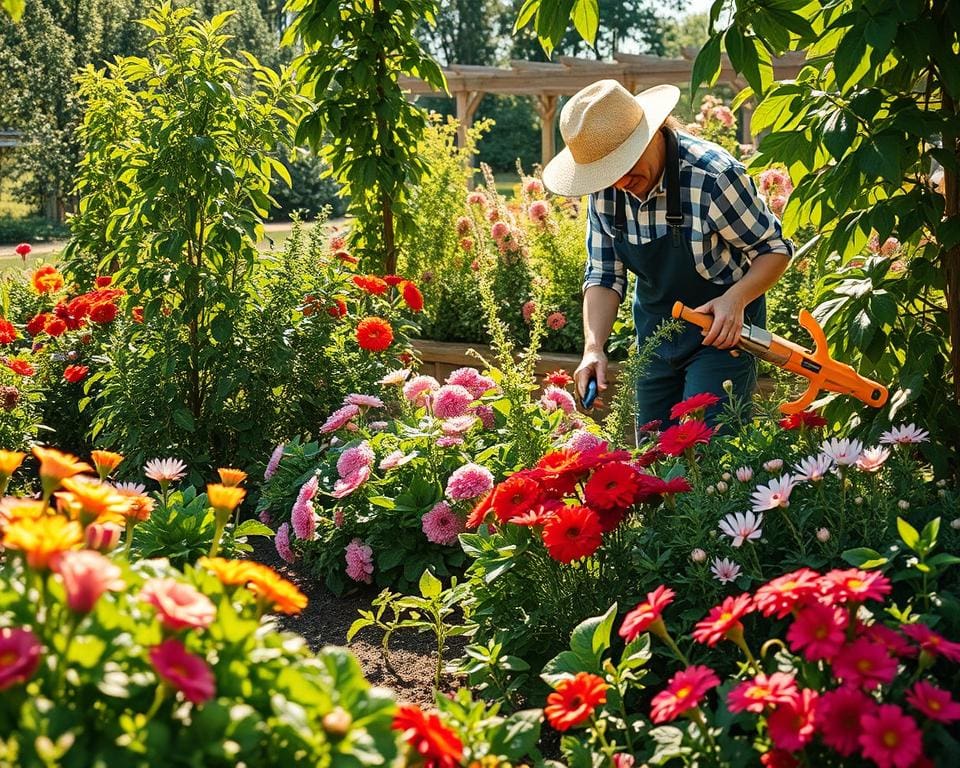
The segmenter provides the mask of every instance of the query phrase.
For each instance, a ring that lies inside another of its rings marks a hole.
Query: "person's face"
[[[640,198],[645,198],[659,180],[665,164],[665,143],[661,132],[657,131],[650,143],[632,168],[620,179],[614,183],[614,187],[627,191]]]

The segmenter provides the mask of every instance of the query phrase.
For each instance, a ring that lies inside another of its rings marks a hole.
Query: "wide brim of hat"
[[[643,118],[637,127],[619,147],[600,159],[586,164],[577,164],[568,148],[563,149],[544,168],[542,177],[545,185],[551,192],[564,196],[577,197],[589,194],[611,186],[631,169],[650,142],[653,136],[661,126],[679,101],[680,89],[672,85],[658,85],[644,91],[634,97],[643,109]]]

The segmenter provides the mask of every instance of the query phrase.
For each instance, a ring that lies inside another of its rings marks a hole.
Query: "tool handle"
[[[595,377],[591,377],[588,382],[586,390],[581,402],[585,410],[591,410],[598,393],[598,385]]]
[[[697,312],[683,304],[682,302],[678,301],[674,303],[671,314],[675,318],[682,319],[700,327],[705,330],[709,330],[713,323],[713,317],[705,313]]]

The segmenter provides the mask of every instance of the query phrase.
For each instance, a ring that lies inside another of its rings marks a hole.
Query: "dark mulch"
[[[368,609],[378,593],[377,588],[366,588],[338,597],[321,585],[306,578],[278,556],[271,540],[261,537],[251,538],[254,548],[253,558],[273,568],[295,584],[307,595],[309,602],[304,611],[296,616],[283,616],[281,622],[282,628],[302,635],[314,651],[326,645],[346,646],[356,655],[368,679],[372,684],[389,687],[394,690],[398,699],[422,705],[432,705],[434,700],[435,640],[431,633],[420,634],[409,630],[395,632],[390,641],[390,659],[392,671],[384,660],[381,647],[382,633],[375,628],[364,629],[348,644],[345,637],[349,628],[359,615],[357,610]],[[460,642],[456,648],[447,648],[446,659],[457,657],[462,647]],[[444,691],[450,690],[451,680],[445,680],[442,685]]]

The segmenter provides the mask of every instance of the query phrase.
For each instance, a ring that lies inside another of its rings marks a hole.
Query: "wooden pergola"
[[[466,65],[452,65],[444,69],[449,93],[456,100],[456,114],[459,125],[458,140],[460,146],[464,146],[468,129],[483,97],[488,94],[531,96],[541,121],[542,143],[542,163],[548,162],[555,154],[554,128],[559,97],[572,95],[584,87],[600,79],[616,79],[634,94],[658,84],[671,83],[683,87],[689,84],[696,50],[686,48],[683,58],[669,58],[640,54],[616,54],[613,61],[601,61],[561,56],[554,62],[511,61],[509,67]],[[793,79],[804,63],[803,54],[791,53],[774,61],[774,76],[778,79]],[[402,88],[413,95],[440,94],[432,86],[416,78],[403,77],[400,82]],[[747,84],[734,70],[724,54],[719,82],[731,85],[738,91]],[[743,120],[745,135],[750,136],[749,120],[750,108],[745,105]]]

